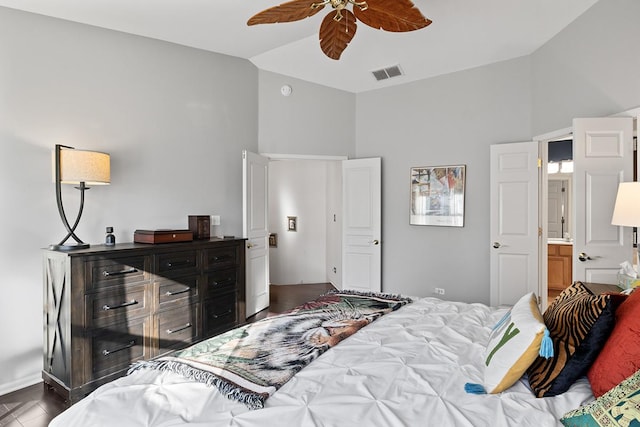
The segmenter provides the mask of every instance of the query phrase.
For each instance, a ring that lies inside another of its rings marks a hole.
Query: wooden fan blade
[[[315,3],[320,3],[321,0],[295,0],[275,6],[262,11],[253,16],[248,20],[247,25],[266,24],[270,23],[289,22],[300,20],[317,14],[325,6],[311,7]]]
[[[354,14],[346,9],[341,10],[342,19],[338,21],[334,19],[339,11],[336,10],[332,11],[323,19],[319,33],[320,45],[323,52],[331,59],[338,60],[345,49],[354,36],[357,28]]]
[[[358,6],[354,6],[354,13],[358,20],[367,25],[373,28],[393,32],[405,32],[412,31],[423,28],[431,24],[432,21],[424,17],[417,7],[409,0],[366,0],[368,8],[362,11]]]

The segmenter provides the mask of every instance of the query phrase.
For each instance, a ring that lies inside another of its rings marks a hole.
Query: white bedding
[[[382,317],[328,351],[297,374],[267,401],[264,409],[251,411],[242,404],[228,400],[211,387],[185,379],[169,371],[141,370],[105,385],[54,419],[49,427],[131,427],[148,426],[161,427],[189,425],[194,426],[240,426],[244,427],[287,426],[489,426],[525,426],[540,427],[561,425],[557,420],[566,412],[592,400],[593,396],[586,379],[581,379],[565,394],[549,398],[535,398],[524,379],[505,392],[497,395],[477,395],[464,393],[464,383],[482,383],[482,355],[491,327],[504,315],[504,309],[490,308],[484,305],[448,302],[433,298],[423,298]]]

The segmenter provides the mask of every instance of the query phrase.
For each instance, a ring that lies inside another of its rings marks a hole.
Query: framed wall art
[[[464,221],[465,177],[466,177],[465,165],[456,165],[452,166],[436,166],[412,167],[410,174],[410,225],[426,225],[464,227]]]

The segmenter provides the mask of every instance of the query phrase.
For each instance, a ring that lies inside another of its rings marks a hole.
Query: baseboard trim
[[[42,378],[40,374],[34,374],[34,375],[16,380],[9,383],[0,384],[0,396],[31,386],[40,382],[42,382]]]

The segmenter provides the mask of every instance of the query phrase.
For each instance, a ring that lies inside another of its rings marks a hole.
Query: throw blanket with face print
[[[383,315],[411,302],[409,298],[388,294],[334,291],[283,314],[271,317],[237,328],[156,360],[139,362],[131,367],[129,373],[144,368],[173,371],[197,381],[216,386],[219,391],[228,398],[242,402],[251,409],[262,408],[266,399],[282,386],[299,371],[327,350]]]

